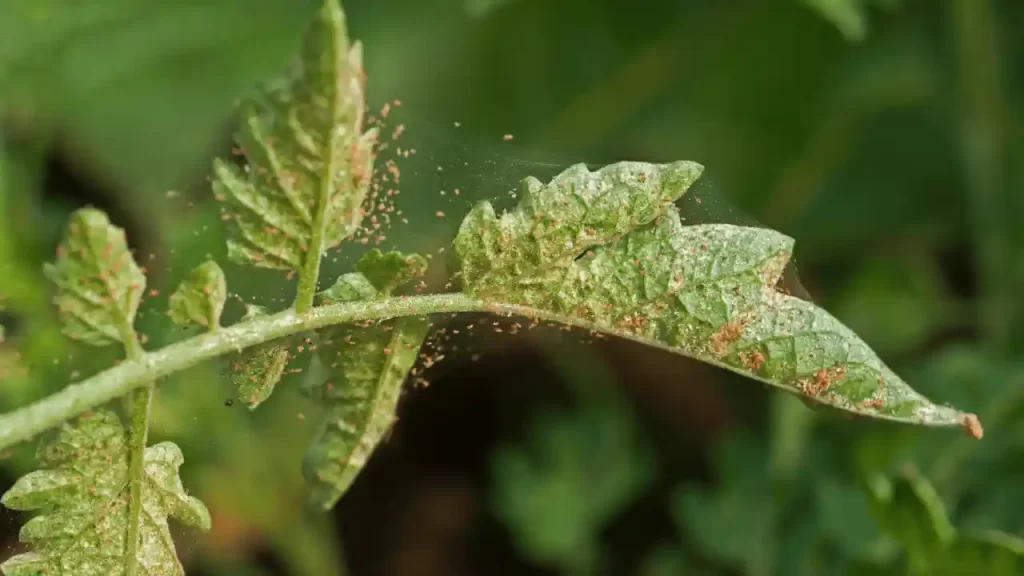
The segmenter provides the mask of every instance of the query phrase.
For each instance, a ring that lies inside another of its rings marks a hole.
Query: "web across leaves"
[[[123,426],[115,414],[105,411],[82,417],[76,424],[65,424],[54,443],[42,450],[38,458],[44,469],[23,476],[2,498],[3,505],[16,510],[39,510],[44,512],[24,525],[20,532],[21,541],[34,545],[35,551],[12,557],[0,567],[6,576],[117,576],[125,573],[124,549],[129,520],[129,444]],[[210,528],[210,514],[200,501],[186,494],[177,474],[184,456],[174,443],[164,442],[144,449],[143,517],[138,531],[137,572],[151,576],[179,576],[185,574],[176,556],[167,521],[170,516],[187,525],[205,530]]]
[[[591,173],[582,165],[573,166],[546,184],[530,177],[523,182],[520,205],[499,217],[488,202],[479,203],[464,220],[454,244],[461,262],[464,287],[468,294],[499,303],[525,305],[595,329],[657,346],[746,375],[824,404],[862,415],[930,425],[962,425],[973,435],[981,437],[976,417],[930,403],[894,374],[860,338],[825,311],[811,303],[780,292],[776,285],[792,253],[793,240],[768,229],[721,225],[683,226],[673,204],[701,174],[702,166],[689,162],[660,165],[624,161]]]

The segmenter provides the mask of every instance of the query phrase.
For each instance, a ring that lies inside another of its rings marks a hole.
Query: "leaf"
[[[464,0],[465,8],[466,12],[472,17],[478,19],[486,17],[496,10],[514,2],[514,0]]]
[[[126,345],[133,337],[133,322],[147,280],[135,262],[127,247],[123,230],[112,225],[104,212],[90,208],[77,210],[71,217],[63,240],[58,248],[56,262],[45,266],[45,274],[57,287],[55,302],[64,324],[64,333],[71,338],[96,346],[120,342]]]
[[[419,254],[406,255],[395,251],[383,253],[378,249],[373,249],[362,256],[356,268],[380,294],[389,294],[396,288],[407,283],[414,278],[423,276],[427,268],[427,260]]]
[[[312,485],[311,503],[324,510],[332,508],[353,482],[393,423],[402,385],[430,328],[425,317],[407,317],[362,327],[339,326],[321,330],[318,352],[322,366],[329,375],[321,390],[321,398],[327,409],[315,438],[304,459],[303,472]],[[401,279],[408,280],[425,272],[425,261],[421,256],[392,253],[384,255],[372,252],[364,255],[357,267],[361,272],[345,274],[322,296],[338,303],[367,300],[385,295],[382,288],[394,288]],[[377,281],[375,286],[364,274],[368,274]],[[395,266],[395,262],[405,262],[406,266]]]
[[[34,551],[13,557],[0,567],[7,576],[37,576],[43,574],[58,576],[117,576],[124,573],[125,562],[123,557],[128,526],[128,467],[129,455],[128,440],[120,421],[112,412],[105,411],[81,417],[75,424],[64,424],[55,442],[41,451],[40,462],[45,468],[22,477],[2,498],[3,505],[16,510],[38,510],[42,512],[24,525],[20,533],[21,541],[34,546]],[[138,554],[139,573],[155,576],[184,575],[183,569],[177,558],[166,519],[172,517],[187,525],[205,530],[210,528],[210,514],[200,501],[186,494],[177,474],[183,460],[180,449],[173,443],[165,442],[146,448],[143,490],[143,521],[140,527]]]
[[[754,574],[768,573],[781,546],[780,533],[776,529],[785,511],[778,500],[764,493],[772,484],[768,471],[768,463],[765,448],[749,435],[729,436],[719,444],[715,462],[720,486],[713,490],[700,486],[685,486],[676,493],[673,511],[675,520],[694,541],[704,553],[729,565],[743,569],[743,573]]]
[[[868,9],[870,5],[875,5],[891,10],[902,4],[902,0],[801,0],[802,3],[815,12],[821,17],[834,25],[848,42],[857,43],[864,41],[868,31]]]
[[[291,338],[285,338],[250,348],[242,352],[232,363],[232,381],[237,390],[237,398],[253,411],[271,395],[275,387],[279,383],[290,360],[289,345]],[[246,314],[243,318],[242,322],[255,318],[268,315],[262,307],[248,304]]]
[[[878,525],[870,515],[862,492],[831,477],[826,477],[814,483],[815,505],[820,516],[822,535],[830,539],[846,556],[855,558],[868,556],[881,535]]]
[[[7,0],[0,3],[0,95],[3,111],[35,120],[42,129],[52,124],[78,158],[114,178],[125,189],[141,195],[161,193],[189,170],[199,167],[220,135],[216,127],[229,118],[233,101],[257,82],[279,71],[287,62],[301,32],[319,4],[317,0],[217,0],[170,2],[155,0],[99,0],[83,3],[72,0]]]
[[[301,56],[292,77],[271,87],[265,99],[248,101],[242,108],[243,126],[236,138],[249,163],[244,171],[222,160],[215,161],[213,191],[224,203],[234,234],[228,242],[229,257],[235,262],[276,269],[300,271],[314,259],[317,265],[322,251],[356,232],[362,218],[362,206],[372,175],[373,150],[377,136],[376,128],[363,133],[364,81],[361,45],[349,47],[343,14],[337,0],[328,0],[304,36]]]
[[[654,462],[647,446],[640,441],[633,418],[618,405],[592,402],[573,413],[544,412],[531,422],[526,446],[505,446],[496,454],[492,470],[495,486],[495,512],[511,533],[517,546],[533,560],[569,573],[590,573],[601,558],[600,536],[612,519],[649,486],[654,477]]]
[[[986,532],[984,533],[960,534],[946,552],[941,561],[934,563],[931,568],[934,576],[954,576],[966,574],[983,574],[987,576],[1018,576],[1024,568],[1024,539],[1000,532]]]
[[[959,532],[951,525],[943,504],[933,486],[913,468],[909,468],[891,485],[867,491],[874,501],[875,511],[884,529],[902,544],[906,552],[909,573],[949,576],[963,574],[1009,575],[1019,574],[1018,569],[1024,568],[1024,540],[1014,536],[995,531],[981,532]]]
[[[776,284],[792,253],[793,240],[772,230],[717,224],[684,227],[672,204],[700,174],[700,166],[687,162],[663,165],[623,162],[592,173],[578,164],[545,185],[532,178],[525,179],[519,207],[498,217],[488,202],[477,204],[462,223],[454,248],[461,261],[464,289],[468,294],[494,302],[528,306],[572,323],[667,349],[750,377],[824,404],[861,415],[935,426],[961,425],[980,438],[976,417],[930,403],[895,375],[862,340],[828,313],[806,301],[779,292]]]
[[[217,263],[211,260],[194,269],[169,298],[169,314],[173,321],[181,325],[196,324],[212,329],[218,328],[227,296],[226,282],[223,271]]]

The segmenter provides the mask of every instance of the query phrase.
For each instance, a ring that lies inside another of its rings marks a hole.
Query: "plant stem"
[[[968,187],[974,229],[979,291],[979,321],[988,344],[999,353],[1008,352],[1013,323],[1019,319],[1019,284],[1015,286],[1011,272],[1015,263],[1011,235],[1012,219],[1019,216],[1012,208],[1006,175],[1008,111],[1001,84],[1001,67],[998,49],[998,26],[990,0],[957,0],[950,3],[950,20],[953,27],[961,97],[960,112],[962,155]]]
[[[128,480],[129,494],[128,515],[123,558],[125,576],[135,576],[138,565],[137,561],[143,496],[144,459],[147,442],[150,412],[155,385],[152,380],[131,392],[129,404],[131,419],[129,434],[129,459]],[[121,330],[128,360],[133,361],[143,360],[146,355],[130,322],[124,318]]]
[[[686,350],[644,338],[637,334],[550,311],[474,298],[460,293],[389,298],[381,300],[340,303],[315,307],[301,314],[291,310],[242,322],[227,328],[203,334],[125,362],[64,389],[33,404],[0,416],[0,451],[73,418],[91,409],[169,375],[189,368],[207,360],[291,335],[335,325],[441,313],[482,312],[510,316],[518,316],[572,326],[638,342],[677,354],[694,357]],[[794,389],[724,362],[700,356],[701,361],[794,393]],[[948,408],[945,417],[917,423],[924,426],[949,427],[961,425],[964,416]],[[877,414],[873,418],[900,421],[905,419]]]
[[[135,576],[138,564],[137,555],[140,536],[140,526],[142,511],[145,449],[146,449],[151,405],[155,386],[151,381],[131,393],[131,425],[129,439],[129,493],[128,526],[126,533],[125,552],[125,576]]]
[[[461,294],[446,294],[398,298],[369,302],[342,303],[313,308],[302,315],[291,310],[241,323],[197,336],[136,358],[130,358],[116,366],[80,382],[69,385],[60,391],[33,404],[0,416],[0,451],[84,413],[93,408],[144,387],[161,378],[196,365],[204,361],[293,334],[337,324],[386,319],[403,316],[448,312],[486,311],[495,307]]]

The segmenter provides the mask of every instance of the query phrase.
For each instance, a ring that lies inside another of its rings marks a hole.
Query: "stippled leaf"
[[[427,260],[419,254],[404,254],[394,251],[384,253],[377,249],[373,249],[362,256],[356,268],[380,294],[388,294],[396,288],[425,273],[427,266]]]
[[[124,573],[125,561],[123,557],[128,526],[128,473],[129,452],[127,435],[120,421],[113,413],[105,411],[83,417],[74,424],[65,424],[54,443],[42,450],[39,457],[44,469],[25,475],[2,497],[3,504],[11,509],[43,512],[24,525],[20,533],[21,540],[33,546],[33,551],[13,557],[0,567],[6,576],[118,576]],[[184,457],[174,443],[164,442],[145,449],[143,497],[143,520],[139,530],[138,573],[154,576],[174,576],[185,574],[176,556],[167,521],[170,516],[187,525],[205,530],[210,526],[209,512],[200,501],[187,495],[177,474]]]
[[[420,317],[408,317],[364,326],[340,326],[321,331],[318,352],[322,366],[329,375],[321,390],[321,398],[326,407],[326,413],[315,438],[304,459],[303,472],[313,485],[311,502],[319,508],[330,509],[350,486],[394,421],[402,385],[428,332],[427,319]],[[393,287],[425,272],[425,261],[421,256],[392,253],[382,255],[378,252],[365,255],[357,267],[375,277],[372,283],[361,271],[344,275],[323,296],[339,303],[366,300],[385,295],[384,289]]]
[[[477,204],[464,221],[455,242],[466,293],[496,302],[525,305],[585,326],[671,350],[739,373],[852,413],[928,425],[963,426],[973,435],[981,437],[976,417],[935,405],[911,389],[880,360],[860,338],[825,311],[811,303],[780,292],[776,285],[792,253],[793,239],[766,229],[717,224],[684,227],[672,204],[700,174],[701,166],[686,162],[664,165],[624,162],[593,172],[576,165],[545,185],[532,178],[525,180],[519,207],[498,217],[488,202]]]
[[[225,202],[234,233],[228,244],[229,256],[236,262],[292,271],[315,270],[322,251],[355,232],[362,218],[361,206],[370,182],[377,130],[363,132],[364,84],[361,45],[349,46],[343,13],[337,0],[328,0],[305,34],[299,59],[291,77],[269,88],[265,98],[250,101],[242,106],[243,125],[236,138],[249,163],[244,170],[222,160],[215,163],[214,193]]]
[[[272,393],[275,387],[281,380],[290,358],[289,349],[290,339],[286,338],[247,349],[232,361],[232,381],[237,390],[237,398],[251,410],[263,403]],[[261,307],[248,304],[246,314],[241,321],[245,321],[267,315],[266,311]]]
[[[112,225],[104,212],[86,207],[77,211],[71,217],[54,263],[45,265],[45,274],[57,287],[55,301],[64,324],[64,331],[67,336],[94,345],[105,345],[118,342],[126,344],[132,337],[134,318],[147,281],[128,250],[123,230]]]
[[[218,328],[227,296],[226,282],[223,271],[215,261],[208,261],[193,270],[169,298],[169,314],[173,321],[181,325],[196,324],[212,329]]]

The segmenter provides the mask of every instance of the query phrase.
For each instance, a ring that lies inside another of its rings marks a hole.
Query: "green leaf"
[[[966,574],[983,574],[987,576],[1018,576],[1024,568],[1024,539],[999,532],[987,532],[985,533],[960,534],[948,549],[942,559],[931,566],[932,574],[939,576],[956,576]]]
[[[904,546],[909,573],[950,576],[963,574],[1014,575],[1024,566],[1024,540],[1014,536],[994,531],[982,532],[959,532],[951,525],[943,504],[933,486],[913,468],[909,468],[891,485],[875,482],[877,488],[867,491],[874,501],[875,511],[883,528]]]
[[[784,513],[779,501],[765,492],[771,490],[772,482],[768,474],[768,463],[765,449],[758,441],[747,435],[729,436],[719,443],[716,464],[719,488],[713,490],[702,486],[686,486],[677,492],[673,510],[676,521],[705,553],[749,574],[766,574],[774,564],[775,558],[781,548],[779,534],[776,529]]]
[[[165,2],[158,0],[97,0],[83,3],[72,0],[6,0],[0,3],[0,96],[3,111],[37,121],[41,128],[52,124],[78,157],[144,199],[143,193],[162,193],[188,171],[202,165],[219,137],[218,126],[230,117],[233,101],[259,81],[279,71],[287,63],[302,30],[320,3],[316,0],[216,0]]]
[[[384,254],[378,249],[373,249],[362,256],[356,268],[380,294],[389,294],[396,288],[407,283],[414,278],[423,276],[427,268],[427,259],[418,254],[408,255],[393,251]]]
[[[366,326],[337,326],[319,332],[318,352],[322,366],[329,375],[321,389],[320,398],[325,405],[326,411],[315,438],[304,459],[303,470],[306,478],[314,485],[310,500],[314,506],[326,510],[332,508],[351,485],[393,423],[402,385],[430,328],[425,317],[408,317]],[[376,251],[363,256],[357,268],[362,271],[344,275],[322,296],[338,303],[368,300],[385,295],[382,288],[390,289],[425,272],[425,259],[418,255],[406,255],[395,252],[383,255]],[[375,285],[364,274],[375,278]]]
[[[865,39],[869,27],[867,11],[870,5],[876,5],[890,10],[902,4],[902,0],[801,0],[801,2],[820,16],[835,26],[848,42],[859,43]]]
[[[275,387],[279,383],[290,360],[289,345],[291,338],[286,338],[250,348],[241,353],[232,363],[232,381],[237,391],[237,398],[253,411],[271,395]],[[255,318],[268,315],[262,307],[248,304],[246,314],[243,318],[242,322]]]
[[[244,170],[219,159],[214,166],[214,192],[224,203],[234,233],[228,244],[229,257],[236,262],[315,275],[322,251],[356,232],[363,216],[362,205],[370,182],[377,130],[363,132],[364,82],[361,45],[349,46],[343,14],[337,0],[326,0],[319,14],[305,34],[300,58],[291,77],[270,87],[265,98],[250,100],[242,106],[243,125],[236,138],[249,163]]]
[[[893,482],[891,497],[886,504],[882,523],[884,528],[904,546],[912,563],[919,560],[926,562],[954,540],[955,530],[947,517],[942,501],[930,483],[915,472],[909,471]]]
[[[647,446],[640,442],[632,415],[617,405],[602,405],[594,402],[573,413],[546,412],[531,421],[527,445],[504,447],[494,458],[495,512],[511,532],[518,547],[532,559],[571,574],[589,574],[601,558],[600,536],[608,522],[649,486],[654,477],[654,464]]]
[[[319,298],[322,304],[352,302],[375,299],[378,295],[378,289],[361,273],[349,274],[342,275],[330,288],[320,293]]]
[[[173,321],[181,325],[196,324],[206,327],[212,330],[218,328],[227,296],[226,280],[223,271],[217,263],[211,260],[194,269],[169,298],[169,314]]]
[[[531,307],[573,323],[673,351],[756,379],[823,404],[862,415],[934,426],[962,425],[980,438],[976,417],[930,403],[893,373],[861,339],[820,307],[780,292],[776,285],[793,249],[793,240],[772,230],[717,224],[684,227],[672,204],[700,174],[700,166],[687,162],[663,165],[623,162],[590,173],[581,165],[570,168],[546,185],[530,177],[524,181],[519,207],[498,217],[488,202],[477,204],[463,222],[455,242],[466,293],[488,300]]]
[[[93,345],[104,345],[119,342],[126,345],[134,338],[132,324],[147,281],[137,265],[127,247],[123,230],[112,225],[104,212],[91,208],[77,210],[71,217],[63,240],[58,249],[56,262],[45,266],[45,274],[58,287],[55,301],[64,325],[64,333],[71,338]]]
[[[124,427],[112,412],[104,411],[82,417],[75,425],[65,424],[55,442],[41,451],[40,460],[45,469],[33,472],[21,478],[2,498],[3,505],[16,510],[40,510],[42,514],[32,519],[21,528],[20,539],[34,547],[34,551],[13,557],[0,567],[7,576],[65,575],[70,576],[117,576],[123,574],[129,503],[128,476],[129,447]],[[145,449],[143,500],[144,519],[140,527],[137,562],[140,573],[155,576],[183,575],[166,521],[171,516],[186,525],[206,530],[210,527],[210,514],[200,501],[186,494],[177,473],[184,457],[174,443],[164,442]]]

